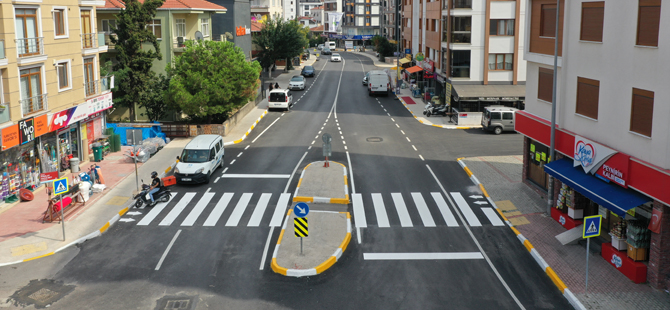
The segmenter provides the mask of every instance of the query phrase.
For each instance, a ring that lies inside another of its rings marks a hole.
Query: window
[[[598,119],[599,91],[599,81],[580,77],[578,77],[576,108],[576,113],[593,119]]]
[[[653,110],[654,92],[635,88],[633,88],[630,131],[638,133],[646,136],[651,137],[652,132]]]
[[[42,91],[41,67],[36,67],[34,68],[20,70],[21,105],[24,116],[44,109],[44,97]]]
[[[104,19],[106,20],[101,20],[102,30],[104,32],[107,34],[109,34],[113,33],[113,32],[116,27],[116,20],[114,19],[108,19],[110,20]]]
[[[215,149],[211,149],[210,152],[209,160],[211,161],[215,159],[216,157],[216,153]]]
[[[309,10],[309,6],[307,5],[305,5],[304,8],[304,10]]]
[[[66,10],[58,8],[60,9],[55,9],[51,12],[53,12],[54,22],[54,31],[56,36],[65,36],[66,34],[65,17],[65,11]]]
[[[97,82],[94,77],[94,69],[93,58],[85,58],[84,61],[84,78],[85,92],[87,97],[97,94]]]
[[[81,10],[81,23],[83,48],[91,48],[95,47],[95,39],[97,39],[97,34],[93,33],[91,21],[91,10]]]
[[[543,100],[548,102],[552,102],[553,80],[553,69],[539,68],[538,81],[538,99]]]
[[[587,41],[602,42],[604,15],[604,2],[582,2],[582,15],[580,36],[580,40]]]
[[[153,30],[152,31],[154,35],[157,39],[161,39],[162,37],[161,24],[161,20],[157,19],[154,19],[147,24],[147,29]]]
[[[659,29],[661,5],[661,0],[639,0],[638,23],[636,45],[645,46],[658,46]]]
[[[555,38],[556,26],[556,4],[541,4],[541,12],[540,35],[542,37],[546,37]]]
[[[505,120],[513,120],[514,116],[513,118],[513,113],[508,112],[504,112],[502,115],[502,119]]]
[[[39,30],[38,32],[37,14],[36,9],[16,9],[15,13],[17,49],[20,57],[42,54],[42,40],[38,36]]]
[[[202,21],[201,22],[202,34],[206,37],[210,35],[209,24],[209,19],[204,18],[200,20]]]
[[[63,90],[71,88],[70,86],[69,75],[69,62],[65,61],[67,62],[60,62],[56,64],[57,74],[58,78],[59,90]]]
[[[464,77],[469,78],[470,66],[470,58],[471,50],[452,50],[451,55],[451,77]]]
[[[452,32],[451,43],[471,43],[471,16],[465,17],[458,17],[454,16],[456,17],[452,17]]]
[[[508,20],[499,20],[491,19],[490,22],[490,35],[495,36],[514,36],[514,26],[515,20],[512,19]]]
[[[175,19],[176,24],[175,25],[175,33],[177,37],[185,37],[186,34],[185,19]]]
[[[489,54],[489,61],[488,59],[489,70],[513,70],[513,62],[514,54]]]
[[[472,0],[453,0],[453,8],[472,8]]]

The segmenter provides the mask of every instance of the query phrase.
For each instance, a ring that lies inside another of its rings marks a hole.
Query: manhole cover
[[[190,300],[186,299],[187,300],[170,300],[168,301],[166,306],[164,309],[168,310],[171,309],[188,309],[189,307]]]
[[[370,137],[365,140],[368,142],[381,142],[384,140],[380,137]]]
[[[30,295],[28,297],[36,301],[41,303],[45,303],[49,301],[52,297],[56,296],[58,293],[45,288],[42,288]]]
[[[55,302],[59,300],[71,292],[75,289],[75,285],[65,285],[61,282],[57,282],[53,280],[45,279],[41,280],[31,280],[28,285],[16,291],[9,299],[15,306],[26,307],[33,304],[35,308],[45,308],[50,306]]]
[[[195,308],[196,297],[192,296],[186,296],[182,295],[180,296],[167,296],[157,300],[157,305],[155,309],[158,310],[190,310]]]

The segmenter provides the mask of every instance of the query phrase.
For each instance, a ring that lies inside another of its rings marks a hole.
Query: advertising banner
[[[326,31],[329,32],[334,32],[341,33],[342,31],[341,27],[343,14],[342,12],[328,12],[328,23],[327,25],[328,27]]]
[[[595,173],[603,162],[608,159],[613,155],[617,153],[617,151],[600,144],[593,141],[577,135],[575,135],[574,150],[574,159],[573,166],[576,167],[581,165],[585,172],[588,173],[595,174]]]
[[[18,122],[19,130],[20,144],[24,144],[31,141],[35,139],[35,130],[33,120],[31,117],[31,119],[23,120]]]
[[[2,137],[2,150],[8,149],[19,144],[20,142],[19,133],[19,129],[18,124],[17,124],[2,129],[1,133]]]

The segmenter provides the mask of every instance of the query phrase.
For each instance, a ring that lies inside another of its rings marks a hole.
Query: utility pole
[[[396,42],[397,47],[396,64],[396,98],[398,98],[400,89],[399,81],[400,73],[399,75],[400,69],[399,71],[400,65],[399,61],[400,53],[400,46],[401,42],[399,34],[399,5],[401,0],[390,0],[395,2],[395,14],[394,18],[395,22],[395,28],[394,35]]]
[[[553,67],[553,78],[552,101],[551,126],[550,145],[549,158],[548,162],[555,160],[555,137],[557,94],[557,65],[558,55],[559,29],[560,7],[560,0],[557,0],[556,11],[555,34],[554,62]],[[547,214],[551,216],[551,209],[554,204],[554,179],[550,174],[548,180],[549,181],[547,201]]]

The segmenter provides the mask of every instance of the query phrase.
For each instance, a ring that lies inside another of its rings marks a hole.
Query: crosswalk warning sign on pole
[[[308,237],[309,234],[308,229],[308,221],[306,217],[302,217],[304,218],[294,218],[294,224],[295,236],[298,237]]]
[[[589,238],[599,236],[601,232],[601,228],[602,216],[598,215],[594,216],[584,217],[583,230],[583,238]]]

